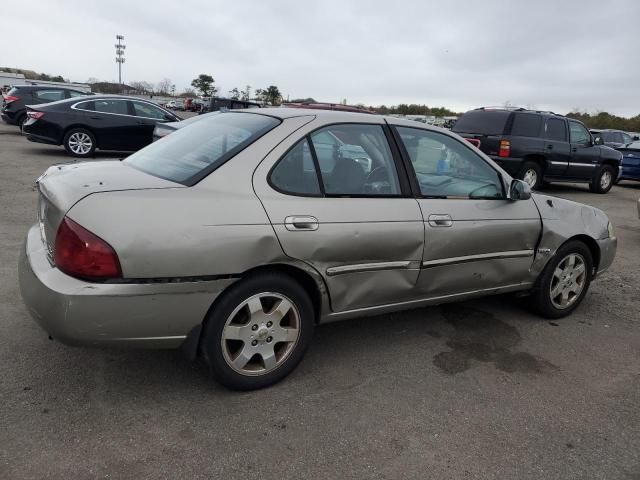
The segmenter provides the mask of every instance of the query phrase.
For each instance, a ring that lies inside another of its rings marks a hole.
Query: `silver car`
[[[29,230],[19,266],[22,296],[31,315],[53,338],[69,344],[92,344],[168,348],[183,346],[191,357],[202,356],[220,383],[235,389],[258,389],[284,378],[300,362],[317,324],[507,292],[522,292],[542,316],[555,319],[569,314],[581,303],[593,278],[613,263],[617,242],[607,216],[596,208],[531,192],[525,183],[513,179],[470,143],[445,130],[395,118],[344,112],[278,108],[231,111],[209,117],[179,130],[121,161],[99,161],[53,166],[40,177],[38,223]]]

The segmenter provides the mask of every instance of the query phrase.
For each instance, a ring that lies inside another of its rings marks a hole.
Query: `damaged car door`
[[[370,123],[333,124],[323,127],[316,122],[306,127],[307,133],[286,140],[268,156],[254,176],[256,192],[262,201],[284,251],[288,256],[306,262],[323,276],[329,291],[332,311],[339,312],[413,299],[423,251],[424,228],[418,202],[411,196],[406,174],[397,168],[401,162],[398,152],[388,141],[389,131],[382,118],[372,117]],[[325,144],[328,137],[339,139],[336,148],[328,149]],[[349,145],[348,152],[339,145]]]
[[[541,228],[540,216],[532,199],[515,201],[507,199],[504,182],[499,171],[477,153],[474,148],[447,134],[397,125],[396,131],[414,177],[425,226],[425,246],[418,288],[422,297],[434,297],[502,288],[514,288],[530,282],[529,274]]]

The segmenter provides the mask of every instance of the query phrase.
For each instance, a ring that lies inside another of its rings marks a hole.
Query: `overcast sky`
[[[277,85],[285,97],[311,97],[323,101],[378,104],[417,103],[463,111],[477,106],[510,104],[548,109],[563,113],[575,108],[589,111],[604,110],[629,117],[640,113],[640,0],[588,2],[584,0],[521,1],[321,0],[218,1],[206,0],[112,0],[97,2],[82,0],[30,0],[27,15],[22,7],[12,15],[5,7],[0,17],[12,16],[2,23],[3,46],[0,50],[0,66],[31,69],[83,82],[91,77],[117,82],[114,46],[116,33],[124,34],[127,47],[122,81],[144,80],[155,83],[167,77],[181,90],[200,73],[210,73],[225,94],[232,87]]]

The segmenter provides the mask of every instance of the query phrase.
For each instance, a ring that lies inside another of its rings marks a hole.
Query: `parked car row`
[[[589,130],[579,121],[549,112],[512,108],[495,108],[483,107],[465,113],[457,120],[452,130],[483,151],[514,177],[524,180],[532,189],[541,190],[547,182],[572,182],[587,183],[592,192],[607,193],[616,182],[623,179],[640,180],[637,146],[628,133],[612,130]],[[150,101],[138,98],[108,95],[93,96],[88,100],[83,100],[84,93],[66,88],[54,88],[42,86],[20,86],[11,90],[4,100],[2,116],[5,121],[21,125],[28,139],[35,142],[63,145],[70,154],[79,157],[91,156],[96,149],[135,151],[193,121],[182,123],[182,119],[170,110],[180,108],[176,100],[169,101],[164,108]],[[202,113],[230,109],[261,108],[258,103],[232,99],[212,98]],[[282,105],[286,108],[302,108],[376,114],[369,110],[340,104],[320,103],[292,103]],[[441,151],[440,166],[446,166],[450,160]]]

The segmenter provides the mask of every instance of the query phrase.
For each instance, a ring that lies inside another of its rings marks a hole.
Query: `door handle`
[[[449,227],[453,224],[451,216],[447,214],[433,214],[428,217],[428,222],[430,226],[435,227]]]
[[[289,216],[284,219],[285,228],[290,231],[314,231],[318,229],[319,223],[316,217],[310,216]]]
[[[570,150],[575,153],[576,151],[577,153],[577,147],[574,147]]]
[[[100,120],[103,118],[99,116],[91,116],[88,118],[95,120]]]
[[[548,150],[553,150],[553,146],[552,144],[548,144],[547,147]]]

